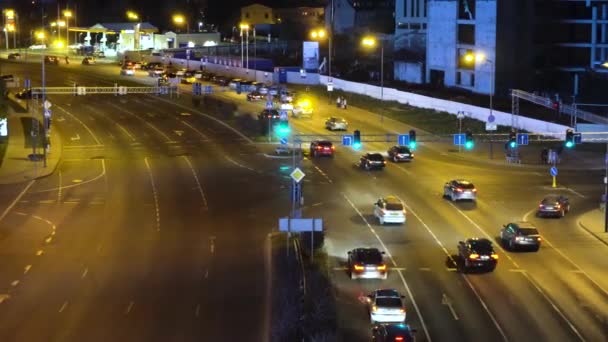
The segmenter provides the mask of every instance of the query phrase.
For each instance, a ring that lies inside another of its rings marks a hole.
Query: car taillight
[[[383,161],[383,164],[386,164],[386,161]]]
[[[462,192],[464,191],[460,188],[456,188],[455,191],[458,192]]]
[[[331,149],[334,150],[335,150],[335,146],[331,146]]]
[[[492,259],[498,260],[498,255],[496,253],[492,253],[491,256]]]
[[[317,146],[317,150],[321,150],[323,148],[321,146]]]
[[[473,187],[472,192],[477,192],[477,190],[478,189],[474,188]]]
[[[381,271],[385,271],[386,269],[386,265],[382,264],[384,265],[381,265],[377,266],[377,270]]]
[[[360,265],[354,265],[354,269],[357,271],[362,271],[364,270],[364,266]]]
[[[404,341],[404,338],[401,336],[397,336],[396,338],[395,336],[395,341]]]
[[[539,205],[539,208],[543,208],[543,204],[541,202]]]
[[[473,253],[469,255],[469,259],[477,259],[479,258],[479,254],[475,253]]]

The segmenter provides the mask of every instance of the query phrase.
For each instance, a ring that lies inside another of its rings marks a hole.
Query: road
[[[181,107],[153,97],[53,97],[56,124],[67,142],[61,167],[52,177],[34,183],[1,224],[6,232],[12,227],[29,227],[27,231],[14,229],[0,240],[0,249],[11,257],[0,265],[7,300],[0,306],[0,336],[15,340],[72,340],[98,338],[181,340],[191,338],[231,340],[221,333],[236,334],[225,322],[230,321],[263,337],[263,239],[287,208],[288,196],[285,179],[277,172],[277,160],[264,158],[243,137],[185,107],[189,102],[188,94],[177,100]],[[545,341],[603,341],[608,333],[608,288],[606,247],[577,227],[577,215],[595,206],[601,190],[596,184],[602,172],[560,171],[560,188],[552,189],[545,170],[506,167],[465,159],[439,145],[421,143],[413,163],[389,164],[384,171],[366,172],[353,166],[360,153],[339,146],[335,158],[303,159],[305,217],[323,217],[327,229],[326,244],[339,303],[340,341],[368,341],[370,325],[360,297],[379,287],[394,287],[406,296],[409,323],[418,329],[418,341],[532,340]],[[457,241],[477,235],[495,240],[503,224],[524,219],[537,224],[545,242],[539,253],[507,252],[495,244],[500,256],[498,268],[491,274],[462,274],[453,263]],[[355,109],[341,111],[320,102],[314,120],[291,120],[294,130],[302,134],[325,134],[322,117],[336,113],[349,119],[351,129],[360,128],[366,133],[407,132],[409,127],[388,120],[381,124],[375,116],[363,116]],[[392,270],[387,281],[349,280],[343,267],[348,249],[369,245],[385,250]],[[386,194],[398,195],[406,204],[408,221],[404,226],[379,226],[371,215],[372,203]],[[116,66],[96,66],[95,73],[82,73],[79,66],[68,66],[48,81],[66,85],[110,81],[117,72]],[[480,191],[477,203],[451,203],[441,198],[443,182],[456,178],[470,178]],[[539,200],[549,193],[566,193],[572,202],[572,212],[562,219],[540,219],[533,215]],[[254,114],[262,104],[242,104],[243,95],[224,93],[217,96],[239,102],[245,110]],[[365,143],[364,151],[386,151],[388,143]],[[16,186],[6,199],[20,192]]]

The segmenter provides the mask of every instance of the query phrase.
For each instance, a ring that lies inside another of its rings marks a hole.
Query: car
[[[258,116],[258,120],[263,121],[274,120],[278,120],[280,119],[280,115],[278,111],[274,109],[264,109]]]
[[[461,179],[457,179],[445,183],[444,186],[443,196],[449,198],[452,202],[460,200],[467,200],[476,201],[477,191],[473,183],[469,181]]]
[[[386,166],[386,162],[383,156],[379,153],[366,153],[359,158],[358,165],[359,167],[367,170],[376,169],[381,169]]]
[[[237,87],[243,80],[239,78],[233,78],[235,79],[231,79],[228,83],[228,87],[232,89],[236,89]]]
[[[525,221],[518,222],[505,224],[500,232],[500,236],[501,244],[510,250],[514,250],[519,247],[526,247],[538,252],[540,248],[542,239],[536,227],[532,223]]]
[[[151,69],[148,69],[148,75],[151,77],[161,77],[165,72],[164,68],[162,66],[158,66]]]
[[[218,85],[223,86],[227,86],[229,82],[229,79],[223,76],[217,76],[217,75],[212,78],[212,82]]]
[[[329,131],[341,130],[346,131],[348,128],[348,123],[344,118],[340,117],[330,117],[326,120],[325,125],[326,129],[331,130]]]
[[[261,94],[266,95],[268,94],[269,90],[269,86],[264,84],[262,84],[258,86],[258,90]]]
[[[84,57],[81,64],[86,65],[90,65],[95,64],[95,59],[92,57]]]
[[[33,45],[29,46],[29,49],[34,50],[46,49],[48,47],[44,44],[40,44],[36,45]]]
[[[11,74],[6,74],[4,75],[0,75],[0,80],[1,80],[8,83],[9,82],[14,82],[15,80],[13,75]]]
[[[181,77],[181,81],[180,82],[184,84],[191,84],[197,81],[194,75],[194,72],[190,71],[186,71]]]
[[[23,89],[15,94],[15,97],[19,99],[31,99],[32,97],[32,92],[31,88],[27,88],[29,89]]]
[[[280,101],[291,103],[292,102],[295,100],[295,94],[296,93],[285,90],[281,90],[279,98]]]
[[[396,163],[398,162],[407,161],[412,161],[414,157],[414,153],[412,153],[408,146],[395,145],[390,148],[387,152],[388,158],[389,159]]]
[[[335,151],[335,147],[331,141],[319,140],[315,140],[317,141],[312,141],[310,145],[310,155],[313,157],[324,156],[328,156],[333,157],[333,155]]]
[[[247,94],[247,100],[250,101],[256,101],[264,99],[264,95],[262,94],[257,91],[253,91]]]
[[[163,66],[161,62],[147,62],[149,63],[144,63],[141,65],[141,69],[144,70],[152,70],[156,68],[162,68]]]
[[[250,92],[255,90],[257,88],[253,88],[252,84],[255,82],[247,80],[242,80],[240,83],[241,91]]]
[[[123,67],[122,67],[120,71],[120,75],[123,75],[132,76],[135,74],[135,70],[134,67],[130,67],[127,66]]]
[[[297,101],[293,108],[292,115],[294,117],[312,117],[313,113],[313,109],[311,101],[307,99],[302,99],[298,101]]]
[[[384,252],[379,251],[377,248],[357,248],[348,252],[348,268],[351,279],[387,279],[388,273],[388,269],[383,257]]]
[[[458,241],[458,255],[463,264],[463,269],[466,271],[472,268],[481,268],[493,271],[497,265],[498,259],[498,254],[496,254],[493,248],[492,243],[489,239],[483,238],[470,238],[463,241]]]
[[[102,51],[96,51],[93,53],[93,57],[98,58],[104,58],[106,57],[104,52]]]
[[[55,56],[48,56],[48,55],[44,57],[44,63],[47,64],[55,64],[55,65],[59,64],[59,58]]]
[[[390,324],[381,324],[377,325],[372,328],[372,342],[415,342],[415,338],[414,334],[418,331],[412,328],[408,325],[403,323],[392,323]]]
[[[406,310],[402,300],[404,298],[396,289],[381,289],[373,292],[367,296],[368,309],[370,316],[370,321],[372,324],[383,323],[404,323],[406,319]]]
[[[7,57],[10,60],[17,60],[21,59],[21,54],[19,53],[9,53]]]
[[[564,217],[570,210],[570,204],[568,198],[564,196],[560,195],[553,195],[545,197],[540,203],[537,212],[537,216],[542,217],[551,216]]]
[[[378,200],[374,205],[374,215],[382,226],[385,223],[406,223],[406,211],[403,203],[400,199],[395,196],[387,196]]]

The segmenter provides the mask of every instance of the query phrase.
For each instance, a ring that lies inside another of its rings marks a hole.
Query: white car
[[[135,72],[133,67],[123,67],[125,68],[121,68],[120,75],[134,76]]]
[[[404,297],[397,290],[391,289],[381,289],[373,292],[367,296],[368,309],[370,314],[370,321],[372,324],[381,323],[404,323],[406,319],[406,311],[402,300]]]
[[[342,130],[346,131],[348,128],[348,123],[344,118],[338,117],[331,117],[326,120],[325,125],[327,130],[333,131],[338,130]]]
[[[374,215],[378,220],[381,225],[388,223],[406,223],[406,211],[403,202],[395,196],[389,196],[379,199],[374,205]]]
[[[46,49],[47,48],[46,45],[42,44],[40,45],[31,45],[29,48],[29,49],[34,50]]]

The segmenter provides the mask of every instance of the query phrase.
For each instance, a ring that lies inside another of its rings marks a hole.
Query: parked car
[[[553,195],[545,197],[540,203],[537,213],[537,216],[542,217],[551,216],[564,217],[566,213],[570,212],[570,204],[568,198],[564,196],[560,195]]]
[[[228,84],[229,88],[234,89],[236,89],[238,84],[243,81],[242,79],[238,78],[233,78],[235,79],[231,79]]]
[[[493,248],[492,243],[489,239],[483,238],[470,238],[464,241],[459,241],[458,246],[458,254],[460,259],[463,263],[463,270],[467,271],[472,268],[482,268],[491,271],[495,269],[498,261],[498,257]]]
[[[530,248],[537,252],[540,248],[542,239],[536,227],[532,223],[524,221],[505,224],[500,232],[500,237],[502,245],[506,247],[510,250],[513,250],[517,248],[524,247]]]
[[[152,69],[149,69],[148,71],[148,75],[151,77],[160,77],[165,73],[165,69],[162,67],[156,67]]]
[[[157,68],[162,68],[163,66],[163,64],[159,62],[151,62],[147,63],[143,63],[141,67],[142,70],[153,70]]]
[[[388,156],[389,159],[396,163],[398,162],[405,161],[409,161],[413,160],[414,156],[414,153],[406,146],[395,145],[390,148],[387,152]]]

